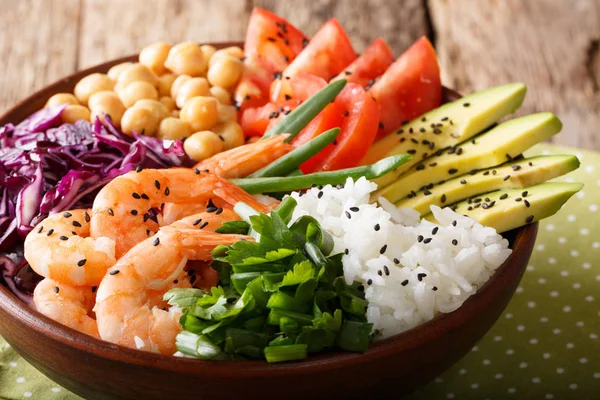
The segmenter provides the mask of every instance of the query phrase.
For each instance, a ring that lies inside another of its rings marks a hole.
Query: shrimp
[[[117,259],[158,229],[158,220],[149,213],[156,208],[160,208],[165,203],[192,204],[206,204],[215,196],[231,206],[242,200],[259,211],[266,210],[265,206],[261,204],[250,195],[232,183],[211,173],[202,172],[198,169],[172,168],[161,170],[146,169],[139,172],[132,171],[116,178],[106,185],[95,198],[92,211],[91,238],[108,237],[115,241]],[[214,207],[211,207],[212,211],[221,212]]]
[[[58,322],[71,328],[92,336],[99,338],[98,330],[96,322],[91,315],[95,300],[95,293],[96,287],[83,286],[79,287],[74,287],[60,283],[48,278],[44,278],[36,287],[34,291],[33,298],[36,309],[42,314]]]
[[[115,264],[115,244],[112,239],[99,236],[94,239],[90,238],[90,215],[87,210],[73,210],[51,215],[41,222],[27,235],[24,245],[24,256],[34,271],[40,275],[67,285],[76,286],[91,286],[99,284],[109,267]]]
[[[172,354],[176,351],[175,340],[181,329],[179,322],[180,313],[174,307],[166,311],[154,305],[158,293],[163,294],[177,281],[184,279],[185,273],[184,268],[188,260],[210,260],[212,250],[219,244],[232,244],[241,239],[252,239],[241,235],[222,235],[200,228],[201,224],[193,229],[168,226],[160,229],[155,236],[144,240],[125,254],[103,279],[98,289],[95,309],[100,337],[104,340],[124,346],[165,354]],[[206,213],[195,216],[196,220],[202,218],[203,222],[213,222],[214,213]],[[214,223],[213,229],[221,225]]]
[[[225,178],[238,178],[245,177],[261,169],[294,149],[292,145],[284,142],[290,134],[281,134],[249,144],[244,145],[215,155],[205,160],[199,162],[195,167],[200,170],[209,171]]]

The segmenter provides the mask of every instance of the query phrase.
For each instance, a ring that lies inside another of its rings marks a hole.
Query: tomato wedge
[[[339,126],[341,130],[334,143],[328,146],[315,156],[303,164],[300,168],[305,173],[316,171],[327,171],[353,167],[358,165],[359,161],[367,152],[376,137],[380,114],[379,107],[370,95],[359,84],[349,82],[335,100],[341,120]]]
[[[327,130],[340,126],[342,121],[342,115],[343,111],[338,103],[334,101],[334,102],[327,105],[293,140],[291,144],[297,147],[311,140]],[[310,160],[306,162],[310,165]]]
[[[355,60],[357,56],[348,37],[338,21],[334,17],[323,25],[315,35],[306,47],[290,64],[283,72],[283,77],[293,77],[303,72],[312,74],[328,81],[333,77],[337,76],[347,66]]]
[[[264,105],[268,100],[268,96],[271,83],[295,58],[306,45],[308,41],[304,34],[284,19],[262,8],[255,8],[250,17],[244,48],[245,56],[244,63],[245,71],[235,91],[234,97],[237,105],[240,109]]]
[[[293,77],[280,78],[272,83],[271,88],[271,102],[278,104],[291,100],[297,100],[302,103],[327,85],[327,81],[317,76],[307,73],[302,72]]]
[[[440,72],[437,58],[434,48],[426,37],[421,37],[394,62],[372,87],[370,91],[380,106],[381,110],[381,124],[378,133],[378,137],[384,136],[399,127],[403,121],[411,120],[439,106],[441,99],[441,89]]]
[[[295,100],[292,100],[278,104],[268,103],[259,107],[251,107],[246,109],[241,113],[241,117],[239,121],[245,136],[261,136],[277,122],[300,104],[300,102]]]
[[[353,62],[348,66],[333,80],[345,79],[349,82],[353,82],[358,84],[365,88],[373,85],[375,79],[383,74],[394,60],[393,54],[389,46],[383,39],[379,37],[369,45],[365,51]]]

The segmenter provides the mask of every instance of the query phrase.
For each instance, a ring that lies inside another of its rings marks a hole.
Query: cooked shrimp
[[[100,337],[104,340],[129,347],[165,354],[172,354],[176,351],[175,339],[181,328],[179,321],[180,313],[172,308],[168,312],[152,304],[158,293],[164,294],[172,285],[174,281],[182,279],[185,273],[184,268],[188,260],[210,260],[212,250],[219,244],[232,244],[243,238],[251,239],[240,235],[222,235],[200,229],[179,229],[171,227],[165,227],[160,229],[156,235],[141,242],[123,256],[104,278],[99,287],[95,309]],[[214,213],[204,214],[206,219],[211,219]]]
[[[293,145],[283,142],[290,135],[286,134],[274,136],[264,140],[260,140],[254,143],[248,144],[223,152],[217,154],[205,160],[199,162],[195,167],[201,170],[211,172],[225,178],[238,178],[245,177],[259,170],[294,149]]]
[[[58,322],[71,328],[95,337],[99,337],[96,321],[91,316],[93,307],[95,300],[95,287],[86,286],[74,287],[60,283],[48,278],[46,278],[39,283],[34,290],[33,299],[36,309],[42,314]]]
[[[158,221],[149,214],[152,209],[159,208],[165,203],[192,204],[207,204],[212,197],[219,198],[232,206],[241,201],[245,202],[260,211],[266,210],[265,206],[256,201],[252,196],[230,182],[211,173],[202,172],[197,169],[173,168],[161,170],[148,169],[137,172],[133,171],[114,179],[103,188],[95,198],[92,211],[91,236],[95,238],[100,237],[109,237],[115,241],[117,259],[134,246],[142,241],[158,229]]]
[[[34,271],[40,275],[71,286],[91,286],[99,284],[109,267],[115,264],[115,242],[111,239],[100,235],[95,239],[90,238],[90,214],[85,210],[73,210],[51,215],[37,225],[32,232],[27,235],[24,245],[24,256]]]

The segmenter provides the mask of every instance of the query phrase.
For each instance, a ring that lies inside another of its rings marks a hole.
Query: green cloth
[[[412,395],[410,399],[585,399],[600,398],[600,157],[598,153],[562,148],[545,144],[536,147],[528,154],[577,154],[583,164],[579,170],[558,179],[585,183],[586,187],[571,200],[564,209],[550,219],[542,221],[535,249],[525,275],[514,297],[503,315],[477,346],[447,372]],[[74,399],[78,398],[42,375],[20,357],[0,339],[0,399]]]

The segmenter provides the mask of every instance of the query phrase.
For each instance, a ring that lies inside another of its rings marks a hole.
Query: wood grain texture
[[[553,111],[564,123],[563,133],[553,138],[554,143],[600,150],[600,93],[599,89],[600,75],[599,41],[600,37],[600,2],[592,0],[565,1],[541,0],[530,1],[512,0],[502,1],[430,0],[430,8],[442,73],[442,80],[446,85],[464,93],[511,81],[522,81],[528,85],[528,94],[519,115],[540,111]]]
[[[0,57],[2,64],[0,76],[0,112],[4,111],[16,102],[44,86],[71,73],[76,67],[76,59],[79,11],[79,0],[0,0]]]

